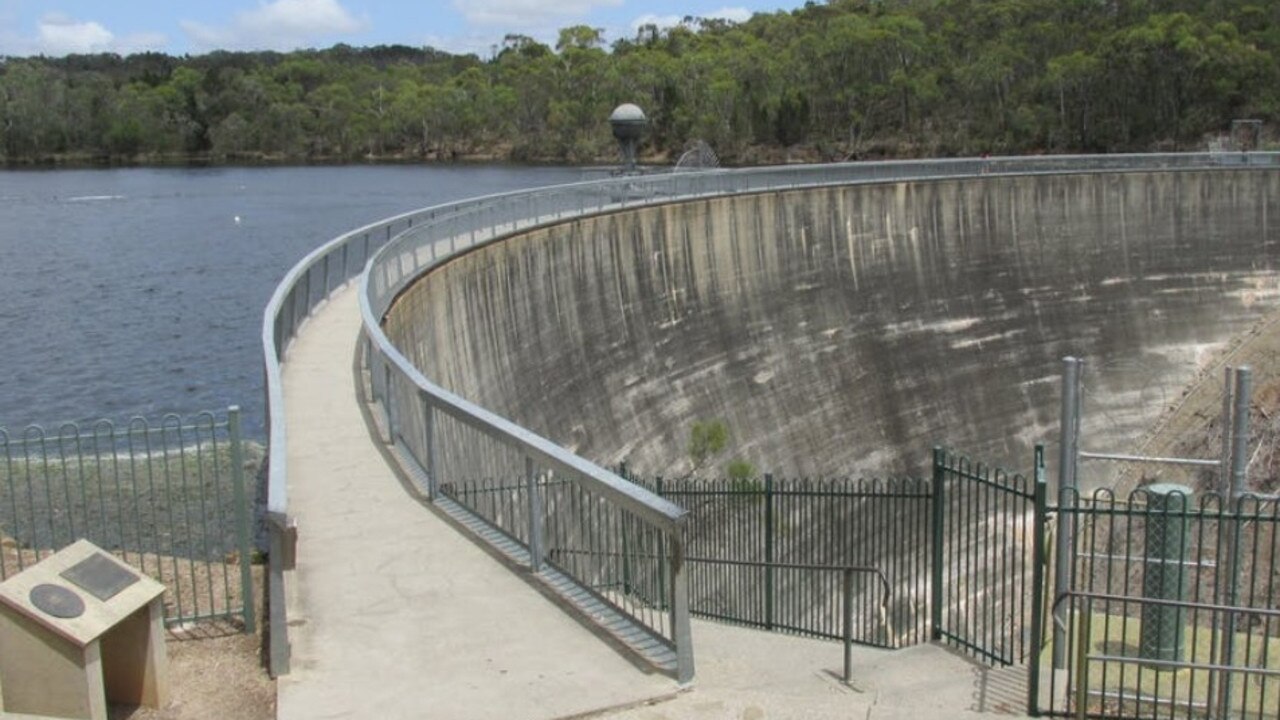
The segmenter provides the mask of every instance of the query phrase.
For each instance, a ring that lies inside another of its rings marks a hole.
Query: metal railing
[[[1193,154],[1025,157],[838,164],[713,171],[612,179],[482,197],[406,213],[343,234],[310,253],[284,276],[264,311],[263,334],[269,441],[267,510],[270,544],[271,669],[277,675],[288,672],[285,571],[291,562],[295,535],[288,513],[286,444],[281,366],[290,341],[314,308],[366,266],[360,297],[373,397],[382,403],[394,437],[414,437],[414,462],[431,466],[428,456],[448,449],[435,447],[435,423],[457,422],[454,431],[465,434],[468,427],[509,447],[527,448],[531,459],[570,469],[596,492],[656,516],[660,525],[674,520],[672,506],[654,504],[652,497],[622,491],[617,477],[474,405],[443,391],[415,370],[387,338],[380,324],[399,292],[433,267],[465,250],[543,225],[616,210],[740,193],[769,192],[834,185],[1041,173],[1148,171],[1280,165],[1280,155],[1270,153],[1226,154]],[[480,457],[452,447],[456,461]]]
[[[1189,659],[1151,657],[1127,643],[1122,623],[1113,623],[1112,617],[1126,618],[1134,613],[1132,608],[1159,608],[1177,613],[1238,616],[1256,625],[1280,623],[1280,610],[1105,593],[1068,591],[1058,596],[1053,607],[1055,613],[1072,616],[1075,627],[1072,656],[1075,660],[1068,679],[1070,707],[1056,714],[1076,718],[1101,717],[1272,718],[1280,716],[1277,694],[1280,689],[1280,668],[1275,665],[1279,642],[1247,633],[1243,636],[1249,647],[1222,658],[1192,647],[1186,653]]]
[[[90,425],[64,424],[52,432],[35,424],[13,434],[0,427],[0,531],[5,539],[0,552],[0,579],[6,578],[83,537],[166,585],[165,624],[172,626],[207,619],[235,619],[248,634],[255,630],[249,523],[251,511],[245,484],[239,409],[232,407],[224,418],[206,412],[186,419],[170,414],[154,422],[135,417],[122,426],[103,420]]]
[[[1078,690],[1084,684],[1090,716],[1137,719],[1158,714],[1165,717],[1275,717],[1280,714],[1280,681],[1248,668],[1280,669],[1280,616],[1275,609],[1280,601],[1280,501],[1246,494],[1229,500],[1213,493],[1167,496],[1140,488],[1121,498],[1103,488],[1086,497],[1067,490],[1055,512],[1077,528],[1068,554],[1071,559],[1070,584],[1054,589],[1055,623],[1067,662],[1034,666],[1048,677],[1043,696],[1036,699],[1043,714],[1073,716],[1079,711]],[[1074,604],[1064,603],[1065,597],[1086,598]],[[1167,672],[1190,668],[1191,673]]]
[[[847,567],[872,568],[885,586],[860,581],[852,590],[850,609],[856,613],[852,643],[889,648],[908,647],[927,639],[930,523],[930,481],[919,479],[776,478],[770,473],[759,479],[642,478],[629,476],[623,468],[623,475],[690,510],[687,543],[690,568],[690,608],[695,616],[770,630],[831,639],[844,638],[839,612],[831,603],[840,594],[828,572]]]

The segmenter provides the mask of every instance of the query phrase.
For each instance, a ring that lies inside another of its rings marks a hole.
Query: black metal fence
[[[1031,640],[1039,618],[1033,588],[1041,587],[1045,539],[1043,528],[1046,506],[1043,448],[1036,447],[1033,478],[1008,473],[936,448],[933,465],[933,543],[932,581],[933,637],[991,663],[1010,665],[1025,661],[1033,650]]]
[[[780,479],[769,475],[754,479],[630,478],[690,511],[687,542],[690,571],[690,606],[694,615],[761,628],[835,639],[842,639],[843,568],[855,568],[851,595],[853,606],[853,643],[893,648],[909,646],[927,639],[930,524],[929,481],[914,479],[873,480],[853,479]]]
[[[1086,498],[1065,492],[1055,507],[1047,502],[1043,450],[1037,447],[1032,474],[1012,474],[936,449],[930,480],[760,479],[640,478],[620,473],[689,511],[686,541],[691,613],[702,617],[771,630],[897,649],[934,638],[987,663],[1026,666],[1028,709],[1037,715],[1103,718],[1280,718],[1280,509],[1276,499],[1246,496],[1228,506],[1211,493],[1192,499],[1147,488],[1120,499],[1104,489]],[[544,480],[538,484],[543,503],[557,506],[556,522],[547,528],[548,561],[591,579],[594,590],[633,613],[664,614],[668,595],[664,540],[622,517],[603,513],[567,486]],[[447,488],[481,515],[523,537],[526,485],[479,483]],[[1046,576],[1057,526],[1074,526],[1071,577],[1065,588],[1050,588]],[[1051,614],[1063,619],[1062,645],[1053,653]]]

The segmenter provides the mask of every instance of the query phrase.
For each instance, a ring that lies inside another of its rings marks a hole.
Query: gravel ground
[[[159,709],[112,705],[110,717],[114,720],[207,720],[269,720],[275,717],[276,683],[268,676],[262,661],[262,633],[244,635],[236,622],[203,622],[185,631],[169,632],[167,643],[170,670],[171,698],[166,707]],[[263,566],[254,566],[255,593],[261,598]],[[258,603],[259,613],[258,627],[262,629],[261,603]]]

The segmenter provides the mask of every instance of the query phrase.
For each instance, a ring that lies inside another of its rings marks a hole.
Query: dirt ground
[[[187,629],[169,630],[167,642],[170,678],[171,698],[166,707],[159,709],[112,705],[110,716],[114,720],[202,720],[216,718],[220,720],[269,720],[275,717],[276,686],[265,670],[262,655],[262,566],[255,566],[253,570],[258,613],[258,634],[244,635],[239,623],[220,621],[199,623]]]
[[[110,711],[111,720],[269,720],[275,717],[275,683],[266,672],[262,652],[264,565],[253,565],[252,570],[255,606],[258,617],[255,635],[244,634],[240,621],[212,620],[168,629],[167,637],[171,698],[166,707],[157,709],[112,704]],[[129,553],[121,559],[166,585],[165,603],[169,613],[178,608],[207,611],[212,607],[226,607],[228,593],[238,605],[239,586],[238,557],[228,557],[225,562],[207,563],[158,555]],[[51,552],[20,548],[12,538],[0,537],[0,563],[8,576],[36,563]]]
[[[1250,412],[1250,457],[1246,485],[1246,491],[1267,494],[1280,492],[1280,312],[1275,312],[1258,323],[1248,332],[1234,340],[1182,392],[1177,402],[1171,405],[1135,451],[1140,455],[1166,457],[1219,458],[1222,452],[1222,430],[1221,423],[1225,366],[1250,366],[1253,376]],[[1147,468],[1138,467],[1121,476],[1115,486],[1119,495],[1134,487],[1155,480]],[[1191,483],[1197,493],[1216,491],[1218,483],[1215,471],[1201,471]]]

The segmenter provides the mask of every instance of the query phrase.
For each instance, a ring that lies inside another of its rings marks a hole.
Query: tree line
[[[704,139],[729,163],[886,157],[1195,149],[1238,118],[1274,120],[1280,107],[1280,4],[1271,0],[829,0],[736,22],[690,19],[675,28],[646,27],[607,46],[600,30],[582,25],[563,29],[553,48],[525,35],[509,34],[488,58],[401,46],[269,52],[225,52],[179,57],[156,53],[0,59],[0,161],[10,164],[68,159],[149,162],[168,160],[318,160],[487,158],[582,163],[616,157],[606,118],[617,103],[635,102],[648,113],[651,125],[642,150],[652,159],[671,159],[692,138]]]

